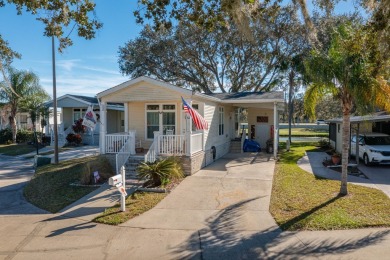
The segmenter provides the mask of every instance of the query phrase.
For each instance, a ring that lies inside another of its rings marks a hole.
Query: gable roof
[[[249,92],[227,93],[217,93],[205,94],[207,95],[218,98],[219,99],[224,103],[232,103],[230,102],[239,103],[247,103],[258,102],[261,100],[269,102],[272,101],[278,101],[282,100],[283,101],[284,96],[283,92],[279,91],[272,91],[270,92]]]
[[[97,98],[96,97],[92,97],[79,95],[66,94],[62,96],[57,98],[57,102],[67,98],[74,100],[83,104],[85,104],[85,106],[93,105],[95,106],[99,106],[99,102]],[[107,105],[108,110],[109,109],[118,110],[124,110],[124,105],[121,103],[112,103],[110,101]],[[45,103],[46,106],[51,107],[53,106],[53,102],[52,100]]]
[[[122,83],[118,85],[101,92],[97,94],[97,99],[111,94],[126,88],[137,83],[144,81],[152,84],[158,86],[172,90],[178,92],[183,95],[189,96],[193,95],[196,97],[221,103],[244,103],[279,102],[284,102],[284,96],[283,92],[279,91],[267,92],[252,92],[230,93],[213,93],[207,94],[194,92],[191,90],[179,87],[172,84],[151,78],[146,76],[142,76]]]

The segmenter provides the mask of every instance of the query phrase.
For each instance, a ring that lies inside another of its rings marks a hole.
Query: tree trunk
[[[350,109],[345,107],[345,104],[344,106],[343,113],[342,134],[342,165],[341,184],[340,191],[339,195],[344,196],[348,194],[347,186],[348,166],[350,139]]]
[[[16,121],[15,117],[16,117],[15,113],[11,112],[11,115],[9,119],[10,119],[10,123],[12,131],[12,142],[15,143],[16,143],[17,128]]]
[[[289,129],[288,134],[288,138],[290,145],[291,143],[291,127],[293,114],[294,106],[293,102],[294,88],[294,73],[295,72],[291,71],[288,76],[289,78],[289,88],[288,107],[288,129]]]

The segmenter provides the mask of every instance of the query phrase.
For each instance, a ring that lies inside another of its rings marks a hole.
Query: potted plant
[[[336,165],[340,164],[341,160],[341,154],[336,152],[334,153],[333,153],[331,157],[332,161],[332,163]]]

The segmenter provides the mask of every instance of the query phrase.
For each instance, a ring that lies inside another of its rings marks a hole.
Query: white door
[[[270,125],[261,123],[260,124],[256,124],[255,135],[255,140],[259,143],[262,150],[266,149],[266,142],[270,137]]]

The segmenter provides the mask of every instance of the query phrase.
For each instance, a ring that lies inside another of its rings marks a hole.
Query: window
[[[74,122],[81,118],[84,118],[85,114],[87,109],[75,108],[73,110],[73,122]]]
[[[224,109],[223,107],[219,107],[219,135],[223,135],[224,133]]]
[[[151,105],[146,105],[146,133],[147,139],[154,139],[154,131],[159,131],[166,135],[167,130],[171,130],[175,131],[176,114],[175,112],[176,106],[173,104],[160,105],[158,104]]]
[[[23,129],[27,129],[27,115],[20,115],[19,120],[20,118],[20,122],[19,123],[21,128]]]

